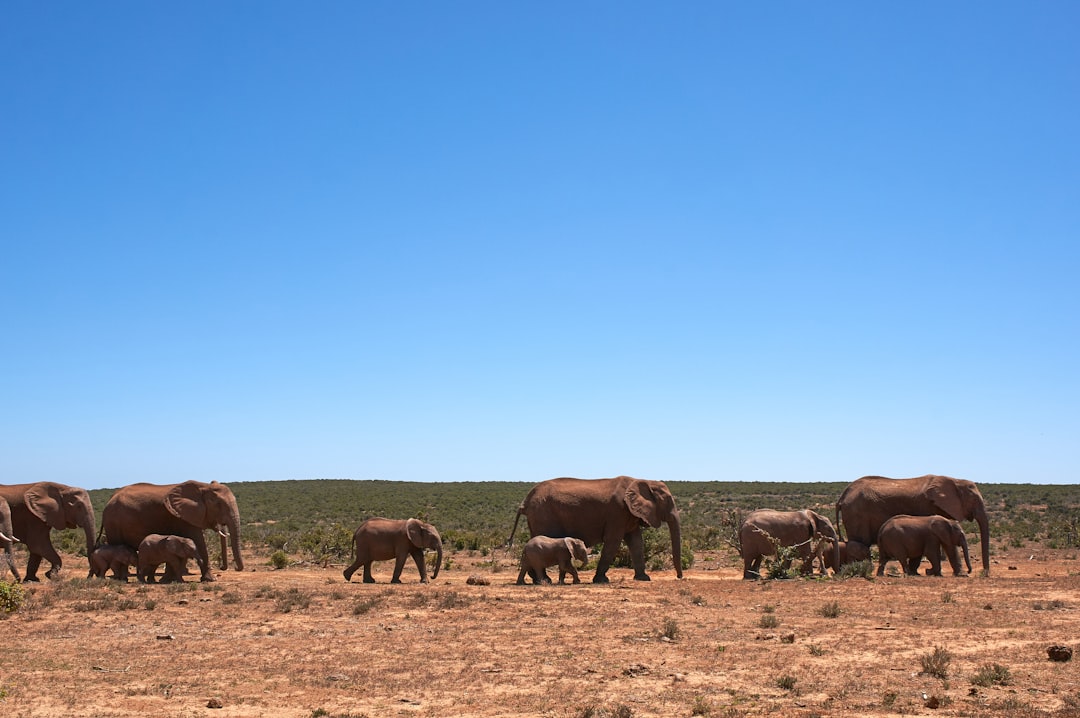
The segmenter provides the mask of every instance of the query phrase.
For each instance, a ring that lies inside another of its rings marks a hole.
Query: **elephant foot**
[[[375,581],[372,577],[368,577],[364,576],[363,583],[372,584],[376,583],[375,582]]]
[[[206,583],[209,582],[215,582],[216,580],[212,574],[205,574],[200,578],[200,582]],[[178,578],[179,582],[184,583],[183,578]]]
[[[601,574],[597,574],[593,579],[593,584],[607,584],[611,582],[606,575]]]
[[[392,578],[390,582],[390,583],[395,584],[400,584],[403,582],[398,578]]]
[[[641,574],[635,574],[634,579],[636,581],[651,581],[651,578],[647,574],[643,573]]]
[[[34,576],[27,575],[24,579],[24,582],[32,582],[36,583],[40,582],[40,580],[36,575]]]
[[[351,582],[352,572],[345,570],[344,572],[343,570],[343,575],[346,582]]]

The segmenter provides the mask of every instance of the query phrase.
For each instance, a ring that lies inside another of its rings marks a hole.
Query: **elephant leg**
[[[203,531],[199,530],[191,537],[196,547],[196,559],[202,573],[200,579],[201,582],[214,582],[215,579],[211,572],[208,552]],[[183,565],[186,566],[186,558]]]
[[[620,538],[607,535],[604,540],[602,553],[598,561],[597,569],[593,579],[593,583],[608,583],[607,572],[617,552],[620,542]]]
[[[523,560],[521,566],[519,573],[516,583],[518,585],[525,585],[525,576],[528,570],[528,568]]]
[[[395,564],[392,576],[391,583],[401,583],[400,576],[409,553],[399,553],[395,558]]]
[[[572,577],[572,584],[580,584],[579,574],[574,566],[571,558],[567,558],[565,562],[565,566],[560,568],[560,584],[564,583],[564,578],[567,573]]]
[[[368,561],[363,564],[364,571],[363,572],[363,583],[376,583],[371,573],[372,561]]]
[[[885,574],[885,567],[890,557],[883,551],[879,551],[879,560],[876,575],[882,578]]]
[[[423,549],[415,549],[411,554],[419,572],[420,576],[420,583],[429,583],[424,553]]]
[[[38,582],[37,571],[40,566],[42,558],[41,554],[30,551],[26,568],[26,572],[24,580],[27,582]]]
[[[552,581],[550,577],[547,573],[546,568],[538,568],[538,573],[541,583],[546,584],[552,584]]]
[[[632,532],[625,537],[625,540],[630,554],[633,567],[635,571],[634,580],[643,581],[647,581],[651,580],[645,571],[644,544],[641,529]]]
[[[21,582],[21,579],[16,567],[13,557],[9,548],[6,555],[6,561],[13,575],[15,583]]]
[[[916,555],[908,558],[906,562],[902,561],[905,573],[913,576],[918,575],[918,570],[921,564],[922,559],[921,555]]]

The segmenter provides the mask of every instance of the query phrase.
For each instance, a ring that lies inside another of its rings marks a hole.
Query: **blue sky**
[[[1080,11],[1074,2],[906,4],[708,3],[458,4],[234,2],[163,4],[16,3],[0,10],[0,392],[0,483],[50,479],[94,489],[147,481],[319,478],[537,481],[552,477],[633,475],[662,480],[850,481],[862,475],[944,473],[981,482],[1080,483],[1080,133]]]

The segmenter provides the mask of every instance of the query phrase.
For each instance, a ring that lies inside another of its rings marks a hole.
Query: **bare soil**
[[[344,583],[340,566],[299,565],[274,571],[263,556],[247,556],[253,570],[220,572],[215,583],[165,586],[70,578],[84,575],[85,559],[67,556],[62,580],[27,585],[27,603],[0,623],[0,713],[9,716],[298,716],[461,716],[810,716],[1080,716],[1080,657],[1062,664],[1048,660],[1047,648],[1058,643],[1080,650],[1080,565],[1074,552],[1019,549],[996,553],[991,577],[904,577],[744,582],[733,555],[701,555],[680,582],[671,571],[654,571],[652,582],[634,582],[630,570],[611,570],[609,585],[517,586],[514,561],[456,554],[435,582],[422,586],[410,562],[399,585],[389,585],[391,563],[376,564],[376,584]],[[924,663],[940,647],[950,658],[942,677],[923,673]],[[483,576],[490,585],[467,585],[469,575]]]

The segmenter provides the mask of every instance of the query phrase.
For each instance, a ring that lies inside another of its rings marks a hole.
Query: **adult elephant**
[[[819,557],[827,543],[832,559],[826,563],[840,564],[837,533],[828,518],[812,510],[780,511],[769,509],[760,509],[750,513],[740,527],[740,553],[744,561],[744,579],[755,579],[760,577],[759,569],[764,556],[776,555],[778,547],[792,547],[795,555],[802,559],[801,573],[806,574],[812,572],[814,559]]]
[[[965,575],[959,562],[958,549],[962,549],[968,574],[971,570],[968,546],[963,530],[958,522],[941,516],[919,516],[899,515],[891,518],[883,524],[878,536],[879,560],[877,575],[883,577],[885,566],[890,559],[897,560],[907,575],[918,575],[918,569],[924,556],[931,564],[926,575],[941,576],[941,551],[944,550],[955,576]]]
[[[978,525],[984,575],[989,575],[989,525],[983,498],[974,482],[945,476],[927,475],[919,478],[895,479],[876,476],[863,477],[851,483],[842,493],[836,505],[837,525],[842,524],[848,539],[868,545],[876,544],[880,528],[890,517],[903,514],[917,516],[939,515],[959,521],[972,520]]]
[[[231,538],[232,553],[236,570],[243,571],[243,563],[240,550],[240,519],[236,499],[228,487],[215,481],[208,483],[188,481],[179,484],[159,485],[140,483],[130,485],[117,490],[109,500],[103,511],[103,528],[107,542],[111,544],[125,544],[137,550],[142,541],[150,534],[175,535],[191,539],[195,544],[202,573],[201,581],[213,581],[204,533],[204,529],[216,529],[221,537],[221,570],[228,569],[227,538]],[[168,568],[165,575],[170,579],[180,578],[170,575]]]
[[[424,553],[425,549],[435,550],[436,554],[436,564],[431,579],[437,578],[443,557],[441,536],[434,526],[415,518],[397,520],[375,517],[365,521],[354,531],[353,544],[354,562],[342,572],[348,583],[357,569],[363,565],[363,583],[375,583],[370,570],[373,561],[395,559],[391,583],[401,583],[400,576],[407,558],[411,556],[419,572],[421,583],[428,583]]]
[[[677,577],[682,579],[680,518],[673,497],[664,482],[620,476],[615,478],[595,479],[557,478],[539,483],[531,490],[519,507],[510,539],[511,544],[521,514],[526,516],[531,536],[568,537],[580,538],[588,547],[603,542],[603,548],[593,580],[594,583],[608,583],[607,572],[621,543],[626,542],[635,572],[635,580],[650,580],[645,570],[644,545],[641,531],[643,526],[659,527],[661,523],[667,523],[670,535],[673,561]]]
[[[43,558],[51,563],[45,577],[55,578],[62,566],[62,560],[51,542],[50,533],[52,529],[80,528],[84,531],[87,554],[91,553],[95,546],[95,515],[87,490],[57,483],[43,481],[27,484],[0,486],[0,498],[7,502],[10,510],[12,531],[19,541],[25,544],[29,552],[25,581],[37,581],[37,571]]]
[[[10,508],[6,500],[0,497],[0,546],[2,546],[5,553],[6,562],[12,573],[16,582],[21,580],[14,562],[12,548],[14,542],[19,541],[14,535],[12,527]]]

